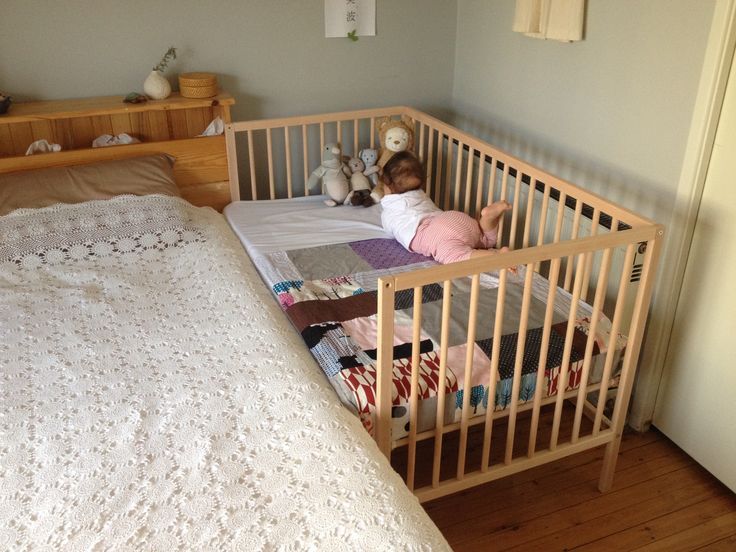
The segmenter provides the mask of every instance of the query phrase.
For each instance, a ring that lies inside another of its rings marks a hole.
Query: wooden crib
[[[381,117],[411,116],[415,123],[415,151],[427,167],[426,191],[442,209],[462,210],[474,216],[490,201],[504,199],[513,203],[513,208],[500,223],[498,246],[508,246],[512,252],[381,277],[379,281],[376,410],[375,438],[380,449],[391,458],[392,450],[406,446],[406,485],[424,502],[595,447],[606,446],[599,486],[601,492],[610,489],[635,374],[664,232],[663,227],[582,188],[555,177],[429,115],[408,107],[391,108],[232,123],[225,126],[232,199],[239,200],[242,188],[249,200],[289,198],[309,194],[307,179],[327,141],[342,142],[344,152],[355,156],[361,147],[376,147],[376,121]],[[465,278],[471,281],[464,389],[469,389],[476,328],[481,273],[500,271],[495,329],[488,379],[490,397],[498,377],[501,322],[505,315],[505,287],[510,267],[526,267],[518,328],[511,406],[502,410],[487,409],[484,416],[469,416],[470,393],[463,394],[462,420],[445,423],[445,386],[439,385],[435,428],[417,432],[419,340],[421,328],[423,287],[438,283],[443,288],[439,381],[445,381],[452,280]],[[393,439],[391,425],[395,293],[414,289],[412,363],[408,437]],[[518,398],[534,272],[550,281],[533,399],[520,404]],[[544,397],[542,392],[555,296],[559,286],[572,295],[557,394]],[[578,302],[591,298],[592,304],[589,332],[577,388],[567,389],[571,347]],[[603,312],[608,316],[612,343],[621,332],[629,336],[620,366],[616,366],[615,346],[609,342],[599,382],[589,381],[597,326]],[[498,433],[502,438],[500,458],[492,462],[491,448]],[[551,426],[542,443],[540,424],[544,411]],[[560,432],[563,411],[571,413],[570,431]],[[422,465],[430,475],[426,484],[418,485],[416,475]],[[470,434],[476,441],[475,462],[468,462]],[[518,421],[525,415],[524,443],[520,443]],[[446,474],[447,454],[452,455],[452,474]],[[608,388],[615,370],[618,374],[618,386]],[[453,433],[452,451],[442,446]],[[494,431],[500,422],[506,425],[504,432]],[[418,448],[422,440],[432,444]]]

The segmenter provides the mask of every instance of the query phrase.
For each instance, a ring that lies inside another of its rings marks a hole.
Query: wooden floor
[[[711,550],[736,551],[736,496],[659,432],[653,430],[643,434],[627,433],[622,444],[613,489],[603,495],[596,489],[603,449],[593,450],[425,504],[425,508],[455,551],[532,550],[546,551],[561,550],[600,551],[655,550],[670,551]]]

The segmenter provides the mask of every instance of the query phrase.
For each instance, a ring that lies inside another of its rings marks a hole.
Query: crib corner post
[[[661,252],[664,235],[664,227],[660,225],[654,225],[652,229],[652,238],[646,242],[646,249],[639,289],[636,297],[628,343],[624,355],[618,391],[612,417],[613,440],[606,445],[598,488],[602,493],[612,488],[614,474],[634,380],[637,362],[641,348],[646,320],[648,315],[659,258]]]
[[[240,201],[240,190],[237,157],[237,150],[235,136],[235,130],[232,123],[228,122],[225,126],[225,135],[228,171],[228,175],[230,186],[230,198],[231,202]]]
[[[608,491],[612,488],[616,465],[618,457],[621,440],[621,435],[617,435],[614,439],[606,445],[603,460],[603,464],[599,479],[598,488],[601,493],[604,493]]]
[[[379,278],[378,283],[377,335],[376,394],[375,438],[381,452],[390,459],[392,444],[391,432],[392,412],[394,316],[394,312],[396,285],[394,277],[389,276]]]

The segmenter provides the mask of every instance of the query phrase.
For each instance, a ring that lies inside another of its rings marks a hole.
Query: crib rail
[[[321,152],[326,142],[335,141],[343,143],[343,154],[356,156],[361,148],[377,147],[376,123],[383,117],[396,118],[406,114],[415,121],[415,151],[425,164],[427,171],[426,191],[441,208],[461,210],[477,216],[484,205],[493,201],[508,200],[514,207],[501,221],[499,246],[506,245],[512,249],[575,239],[600,232],[640,226],[651,226],[653,222],[580,187],[552,175],[427,114],[409,107],[391,107],[355,111],[230,123],[225,128],[232,199],[277,199],[311,195],[323,191],[307,189],[308,176],[320,163]],[[561,261],[564,289],[571,290],[576,258],[571,256]],[[583,278],[581,298],[588,297],[590,276],[598,269],[589,257]],[[546,275],[551,267],[537,263],[534,269]]]
[[[595,446],[609,444],[600,483],[601,489],[607,489],[610,485],[635,371],[663,228],[657,224],[546,245],[526,248],[504,254],[383,277],[379,281],[378,383],[376,437],[379,446],[388,456],[395,445],[408,445],[406,483],[421,500],[429,500]],[[439,382],[446,379],[452,280],[471,278],[462,416],[459,422],[445,424],[444,409],[447,386],[439,384],[435,428],[419,434],[417,416],[420,331],[422,324],[421,296],[424,285],[442,284],[443,294]],[[524,287],[519,326],[510,407],[503,412],[488,408],[484,417],[469,417],[470,379],[476,331],[480,273],[499,270],[499,285],[492,353],[488,377],[490,398],[494,396],[499,367],[500,332],[504,315],[506,283],[509,267],[525,266]],[[611,419],[603,414],[616,350],[615,341],[623,323],[624,307],[630,284],[631,263],[624,263],[622,274],[615,275],[618,286],[610,337],[600,383],[590,384],[589,379],[595,338],[610,274],[610,259],[615,248],[624,248],[629,261],[642,242],[647,244],[643,279],[638,291]],[[396,292],[413,289],[414,302],[409,425],[409,437],[394,443],[390,435],[393,367],[394,303]],[[518,401],[534,267],[541,262],[550,262],[552,266],[539,361],[537,365],[535,394],[532,402],[521,405]],[[554,301],[562,260],[569,256],[577,257],[570,310],[557,395],[545,399],[542,394]],[[588,259],[596,255],[602,256],[602,269],[597,275],[591,321],[578,388],[566,392],[573,332]],[[431,483],[421,488],[414,487],[418,440],[433,439],[434,446]],[[460,431],[455,476],[444,479],[440,477],[444,435],[451,431]],[[472,471],[465,471],[469,427],[484,424],[481,464]],[[506,418],[507,426],[503,459],[492,466],[490,456],[494,419]],[[526,454],[515,457],[516,418],[521,410],[532,410]],[[554,404],[551,434],[546,449],[538,446],[540,412],[543,404]],[[575,404],[571,435],[563,442],[559,435],[564,399],[572,399]],[[592,427],[585,436],[580,433],[583,415],[591,417]],[[594,403],[587,397],[596,394]]]
[[[556,177],[427,114],[406,106],[232,123],[225,125],[232,199],[281,199],[321,192],[307,189],[308,174],[320,164],[320,153],[326,141],[342,142],[343,153],[355,156],[362,147],[377,147],[377,124],[382,117],[410,116],[415,122],[415,151],[427,168],[426,192],[443,209],[457,209],[476,216],[492,201],[507,200],[514,206],[499,222],[499,246],[509,246],[510,253],[383,277],[379,280],[376,411],[375,437],[378,445],[389,458],[396,447],[406,447],[406,482],[421,500],[428,500],[593,447],[607,445],[599,487],[604,490],[610,487],[643,334],[664,228],[579,186]],[[508,314],[517,314],[519,322],[510,406],[501,412],[489,407],[483,416],[469,417],[469,393],[463,393],[460,421],[445,422],[446,386],[439,384],[434,428],[418,431],[420,345],[422,322],[422,289],[438,283],[443,291],[440,331],[439,382],[446,381],[453,281],[470,280],[464,388],[469,390],[476,332],[485,322],[477,317],[478,299],[484,291],[480,274],[491,271],[499,271],[494,331],[488,377],[488,395],[493,398],[499,366],[501,323]],[[408,436],[399,440],[392,437],[393,344],[395,325],[395,294],[413,289],[412,342]],[[534,274],[549,281],[534,398],[524,404],[518,401]],[[541,394],[558,286],[571,297],[557,393],[547,398]],[[584,301],[593,305],[578,387],[568,389],[572,335],[578,307]],[[599,381],[590,381],[594,340],[603,313],[610,321],[610,337]],[[518,313],[511,313],[504,300],[510,267],[519,267],[524,276],[521,306]],[[616,369],[615,339],[620,332],[629,335],[612,410],[606,410],[610,380]],[[429,481],[423,485],[418,482],[419,444],[431,444]],[[449,449],[442,444],[448,434],[459,436],[451,475],[443,472]],[[470,431],[482,428],[480,452],[469,445]],[[562,427],[565,401],[574,403],[571,423]],[[552,409],[551,426],[541,429],[542,409]],[[518,425],[528,423],[528,437],[520,444]],[[502,433],[500,457],[493,460],[497,433]],[[493,428],[505,423],[505,432]]]
[[[229,123],[225,127],[231,195],[233,202],[241,199],[241,173],[245,175],[249,184],[250,200],[289,198],[315,193],[308,189],[307,183],[311,170],[319,166],[321,152],[327,142],[333,141],[343,144],[343,153],[356,156],[361,148],[376,148],[376,120],[382,117],[393,117],[401,115],[407,108],[394,107],[354,111]],[[247,139],[243,149],[248,154],[238,157],[238,141],[237,136],[240,132]],[[268,183],[267,194],[260,183],[264,181]],[[265,156],[263,152],[263,135],[265,135]],[[304,185],[298,191],[296,182]]]

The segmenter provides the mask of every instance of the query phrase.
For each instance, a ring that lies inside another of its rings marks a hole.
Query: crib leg
[[[612,441],[606,445],[598,487],[600,492],[608,492],[612,487],[616,464],[618,457],[621,440],[621,434]]]

